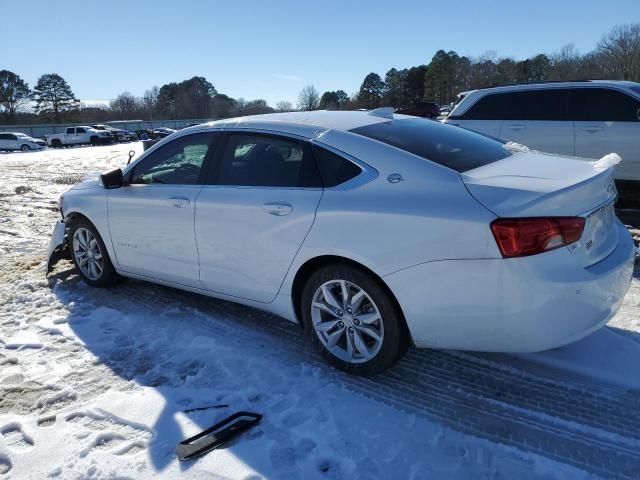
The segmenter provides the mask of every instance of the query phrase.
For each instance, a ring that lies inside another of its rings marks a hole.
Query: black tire
[[[100,142],[99,137],[95,136],[92,136],[90,139],[90,143],[92,146],[96,146],[100,145]]]
[[[362,270],[345,264],[336,264],[321,268],[312,274],[306,283],[301,296],[300,310],[305,329],[315,347],[328,362],[339,369],[351,374],[362,376],[372,376],[382,372],[393,365],[406,351],[409,345],[409,340],[404,319],[396,304],[379,280]],[[335,280],[345,280],[365,291],[378,308],[383,326],[384,332],[382,343],[377,353],[369,360],[359,363],[352,363],[339,358],[326,348],[313,327],[312,310],[313,297],[323,284]]]
[[[51,143],[52,148],[61,148],[62,146],[62,144],[60,140],[56,139],[53,139]]]
[[[27,145],[22,145],[20,149],[23,152],[29,151],[30,149],[31,148]]]
[[[83,218],[71,221],[68,228],[68,242],[70,254],[78,274],[86,284],[96,287],[107,287],[112,286],[119,282],[121,278],[116,272],[111,262],[105,245],[100,235],[91,222]],[[80,267],[74,251],[73,241],[75,232],[81,228],[89,230],[95,238],[102,256],[102,271],[98,279],[91,279],[84,273]]]

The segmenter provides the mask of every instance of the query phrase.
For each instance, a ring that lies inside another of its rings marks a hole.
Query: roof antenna
[[[393,107],[382,107],[380,108],[374,109],[368,112],[368,115],[377,116],[379,117],[393,119],[394,109]]]

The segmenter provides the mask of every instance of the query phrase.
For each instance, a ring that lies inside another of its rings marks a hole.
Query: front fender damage
[[[70,251],[67,240],[66,233],[66,224],[61,220],[55,224],[49,244],[47,255],[47,273],[51,272],[54,265],[61,259],[71,259]]]

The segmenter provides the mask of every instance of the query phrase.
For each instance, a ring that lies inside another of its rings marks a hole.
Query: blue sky
[[[526,58],[540,52],[550,53],[571,42],[583,53],[593,49],[602,35],[617,24],[640,21],[640,0],[582,1],[567,0],[503,1],[462,0],[450,1],[301,1],[120,1],[54,1],[0,0],[0,69],[6,68],[20,75],[33,86],[40,74],[56,72],[66,78],[79,99],[111,99],[124,90],[140,95],[151,86],[203,75],[220,91],[236,98],[263,98],[273,105],[282,98],[295,103],[299,89],[313,83],[319,91],[342,89],[350,94],[357,91],[366,73],[374,71],[382,76],[391,67],[400,68],[427,63],[438,49],[454,50],[463,55],[478,56],[489,50],[518,59]]]

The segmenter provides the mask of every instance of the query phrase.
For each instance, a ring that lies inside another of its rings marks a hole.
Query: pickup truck
[[[59,148],[65,146],[79,145],[83,144],[100,145],[109,144],[113,142],[113,141],[110,131],[102,131],[86,126],[80,126],[76,127],[70,127],[66,128],[64,133],[46,135],[47,144],[54,148]]]

